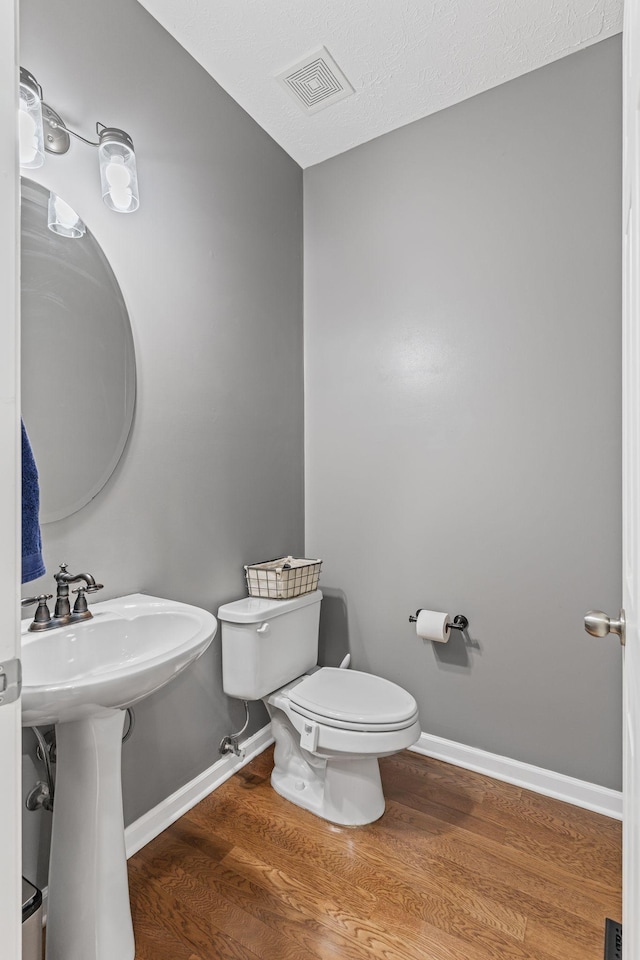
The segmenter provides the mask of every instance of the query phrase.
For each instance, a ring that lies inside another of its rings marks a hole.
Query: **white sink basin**
[[[22,723],[26,726],[60,723],[100,714],[101,710],[128,707],[166,684],[205,650],[216,633],[217,621],[211,613],[194,606],[138,594],[91,605],[93,619],[38,633],[29,633],[27,620],[22,628]]]
[[[204,652],[216,633],[217,621],[210,612],[185,604],[138,594],[91,605],[93,619],[42,632],[29,632],[26,620],[22,632],[23,689],[22,696],[23,726],[56,723],[57,763],[49,883],[47,931],[47,960],[134,960],[135,948],[129,901],[121,787],[121,744],[125,709],[160,688]],[[152,760],[163,763],[161,748]]]

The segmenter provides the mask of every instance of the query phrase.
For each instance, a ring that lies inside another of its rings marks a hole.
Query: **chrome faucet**
[[[66,563],[61,563],[59,572],[54,575],[57,584],[56,603],[53,616],[51,616],[47,603],[53,596],[45,594],[36,597],[26,598],[21,601],[22,606],[38,603],[36,614],[33,621],[29,627],[29,631],[41,631],[51,629],[71,623],[92,618],[92,614],[88,608],[86,593],[93,593],[103,588],[102,584],[96,582],[92,574],[84,573],[73,575],[68,572]],[[69,585],[83,580],[84,585],[73,591],[77,596],[73,609],[70,608],[69,593]]]

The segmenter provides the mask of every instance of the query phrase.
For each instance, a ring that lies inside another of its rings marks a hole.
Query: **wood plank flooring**
[[[128,861],[138,960],[602,960],[605,917],[621,918],[621,826],[618,822],[443,763],[406,752],[380,761],[388,809],[380,821],[362,828],[342,828],[325,822],[279,797],[269,785],[273,753],[269,749]]]

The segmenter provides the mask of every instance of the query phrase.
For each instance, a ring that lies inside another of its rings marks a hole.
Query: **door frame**
[[[640,327],[640,0],[625,0],[623,36],[623,174],[622,218],[623,238],[623,313],[622,320],[623,348],[623,599],[627,620],[623,675],[623,864],[622,875],[623,897],[623,960],[635,960],[640,951],[640,913],[636,907],[640,898]]]
[[[2,300],[0,315],[0,476],[0,664],[20,656],[19,610],[20,489],[19,372],[19,177],[17,141],[17,99],[18,95],[17,34],[18,19],[17,0],[0,4],[0,127],[15,134],[0,137],[0,293]],[[0,949],[5,960],[20,960],[21,956],[21,724],[21,704],[19,700],[0,705],[0,823],[4,824],[0,872]]]

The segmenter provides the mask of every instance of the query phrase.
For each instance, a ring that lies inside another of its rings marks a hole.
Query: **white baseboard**
[[[230,754],[221,758],[211,766],[128,826],[125,830],[125,840],[127,859],[166,829],[188,811],[274,742],[270,725],[268,724],[241,744],[246,754],[242,759]]]
[[[422,732],[419,742],[409,749],[416,753],[435,758],[527,789],[617,819],[622,819],[622,796],[620,792],[580,780],[552,771]],[[241,745],[246,752],[243,760],[231,755],[224,757],[126,828],[125,835],[127,857],[131,856],[229,778],[238,770],[274,742],[269,723]]]
[[[620,792],[529,764],[498,755],[423,732],[418,742],[409,749],[417,753],[477,772],[580,807],[617,819],[622,819],[622,796]]]

